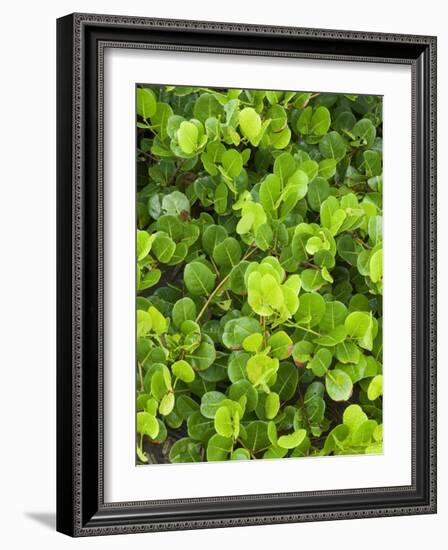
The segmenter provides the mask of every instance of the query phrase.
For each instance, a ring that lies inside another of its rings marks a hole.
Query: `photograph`
[[[256,24],[251,12],[244,23],[146,16],[81,13],[68,14],[57,20],[57,493],[56,530],[73,537],[80,537],[315,522],[356,519],[435,514],[437,510],[437,393],[436,190],[437,36],[390,27],[386,33],[370,28],[345,29],[346,13],[330,28],[285,20],[285,24]]]
[[[241,89],[137,83],[135,89],[136,181],[122,181],[122,185],[135,186],[136,363],[122,366],[135,372],[136,465],[294,458],[336,457],[342,455],[383,454],[382,282],[383,270],[383,96],[319,91]]]

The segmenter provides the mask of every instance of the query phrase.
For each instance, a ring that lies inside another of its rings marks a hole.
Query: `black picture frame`
[[[175,20],[84,14],[72,14],[57,20],[57,291],[58,295],[57,318],[57,530],[70,536],[85,536],[165,530],[188,529],[432,513],[436,512],[436,37]],[[103,342],[103,308],[102,223],[103,217],[102,156],[102,57],[105,47],[112,43],[128,48],[151,47],[195,51],[353,61],[408,64],[412,69],[412,238],[412,400],[413,404],[412,485],[401,487],[255,495],[162,501],[106,503],[103,496],[102,464]]]

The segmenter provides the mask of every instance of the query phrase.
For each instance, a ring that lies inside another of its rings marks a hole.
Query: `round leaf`
[[[233,442],[231,438],[224,437],[218,434],[216,434],[210,438],[207,447],[207,461],[222,461],[227,460],[233,446]]]
[[[369,400],[373,401],[382,395],[383,389],[383,379],[382,375],[376,375],[371,381],[368,387],[367,394]]]
[[[325,380],[325,384],[326,390],[328,394],[333,401],[347,401],[352,394],[353,388],[353,384],[350,376],[343,371],[338,369],[334,369],[326,375]]]
[[[227,268],[236,266],[241,259],[242,254],[241,247],[239,243],[235,238],[231,237],[227,237],[215,247],[213,254],[213,258],[218,265],[218,266]]]
[[[155,416],[147,412],[137,412],[137,432],[155,439],[159,432],[159,425]]]
[[[190,293],[197,296],[206,296],[210,294],[214,288],[216,276],[209,268],[202,263],[198,262],[194,262],[187,264],[184,270],[184,281],[187,288]]]
[[[241,110],[239,114],[239,123],[240,129],[244,137],[246,137],[251,143],[255,144],[259,135],[261,131],[261,119],[258,113],[251,107],[248,107]]]
[[[280,408],[280,401],[279,396],[276,392],[271,392],[266,396],[265,405],[265,414],[267,419],[274,419],[277,414]]]
[[[189,154],[193,154],[196,150],[198,143],[198,128],[192,123],[187,121],[183,121],[180,126],[177,132],[177,138],[179,145],[184,153]]]
[[[261,327],[259,323],[256,319],[248,317],[241,317],[239,318],[230,320],[225,325],[222,339],[225,346],[230,349],[238,349],[242,347],[243,342],[246,337],[256,332],[261,333]]]
[[[311,118],[309,132],[311,134],[319,136],[322,136],[326,134],[330,126],[331,122],[331,116],[329,110],[324,106],[319,106],[313,113]]]
[[[184,360],[180,360],[175,362],[172,366],[172,370],[174,375],[184,382],[189,383],[193,381],[195,377],[195,373],[191,366]]]
[[[137,88],[137,113],[141,116],[146,120],[153,116],[156,112],[157,104],[154,92],[148,88]]]
[[[221,403],[226,397],[223,393],[216,391],[211,391],[204,394],[201,400],[200,411],[203,416],[207,418],[213,419]]]
[[[277,444],[281,447],[287,449],[292,449],[300,445],[304,440],[306,436],[306,430],[300,429],[292,433],[287,435],[283,435],[278,438]]]
[[[214,420],[214,425],[217,433],[224,437],[228,438],[232,437],[233,433],[233,424],[232,419],[231,412],[227,406],[221,406],[217,409]]]

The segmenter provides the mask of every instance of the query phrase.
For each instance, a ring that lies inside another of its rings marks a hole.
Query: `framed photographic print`
[[[430,513],[436,512],[436,282],[435,278],[436,154],[436,39],[431,37],[79,14],[58,19],[58,531],[75,536]]]

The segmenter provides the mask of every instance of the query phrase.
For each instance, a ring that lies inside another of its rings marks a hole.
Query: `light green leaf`
[[[308,135],[310,132],[309,128],[310,128],[311,121],[313,110],[311,106],[307,106],[301,113],[297,121],[296,127],[297,131],[303,135]]]
[[[380,281],[382,277],[383,273],[382,260],[383,256],[382,249],[375,251],[370,258],[369,265],[369,274],[372,281],[376,283]]]
[[[287,115],[285,110],[280,104],[276,104],[269,109],[267,113],[267,117],[271,120],[270,127],[274,132],[278,132],[282,130],[287,124]]]
[[[256,319],[248,317],[242,317],[230,320],[225,325],[222,339],[225,346],[230,349],[237,349],[241,348],[245,338],[250,335],[256,333],[261,333],[261,327],[259,323]]]
[[[316,353],[313,358],[308,364],[308,368],[310,368],[315,376],[321,377],[326,374],[331,364],[332,360],[332,355],[330,351],[325,348],[320,348]]]
[[[274,174],[279,180],[281,185],[285,186],[287,181],[296,170],[296,162],[293,157],[290,153],[285,152],[277,156],[274,162],[274,166],[273,168]]]
[[[207,461],[222,461],[227,460],[230,453],[232,449],[233,443],[231,438],[224,437],[218,434],[211,437],[207,445]]]
[[[272,390],[279,394],[281,401],[286,401],[290,399],[295,395],[297,388],[299,376],[298,375],[298,369],[292,364],[288,362],[281,362],[277,371],[277,378],[274,385],[272,386]]]
[[[274,359],[262,354],[256,354],[249,359],[246,366],[247,377],[254,386],[265,386],[272,376],[277,371],[279,364],[278,359]]]
[[[354,343],[350,342],[343,342],[336,346],[336,356],[339,361],[344,364],[351,363],[358,363],[361,353],[358,347]]]
[[[230,409],[226,406],[221,406],[217,409],[214,420],[214,425],[217,433],[222,436],[227,438],[231,438],[233,434],[233,425],[231,413]]]
[[[233,460],[249,460],[250,458],[250,454],[248,450],[244,448],[236,448],[232,453],[230,459]]]
[[[347,335],[347,331],[344,325],[336,327],[332,329],[326,334],[324,334],[314,340],[315,343],[326,347],[333,347],[341,343],[346,339]]]
[[[332,131],[324,136],[321,140],[319,144],[319,149],[321,153],[324,158],[331,158],[339,161],[343,159],[346,153],[346,146],[344,140],[338,132]]]
[[[369,444],[372,440],[374,431],[377,427],[377,423],[373,420],[368,420],[363,423],[353,432],[352,437],[352,444],[356,446],[365,446]]]
[[[287,435],[283,435],[279,437],[277,443],[280,447],[288,449],[292,449],[300,445],[304,440],[306,436],[306,430],[300,429],[292,433]]]
[[[245,378],[246,374],[246,363],[250,357],[250,353],[239,352],[231,353],[228,365],[228,375],[231,382],[234,383]],[[249,338],[250,336],[246,337]]]
[[[268,340],[268,344],[271,349],[271,354],[278,359],[282,360],[286,359],[290,356],[292,352],[293,342],[288,334],[284,331],[280,330],[271,335]]]
[[[224,227],[217,225],[212,224],[208,226],[205,230],[203,234],[202,241],[202,245],[207,253],[212,256],[217,245],[225,239],[228,235],[227,231]]]
[[[212,117],[219,118],[224,114],[224,109],[214,95],[209,93],[203,93],[197,100],[194,105],[194,117],[204,123],[206,122],[206,120]]]
[[[166,233],[171,239],[175,241],[179,241],[182,237],[183,231],[183,226],[181,222],[177,214],[165,214],[159,217],[157,221],[156,226],[157,230]],[[165,207],[168,206],[169,208],[169,200],[167,205],[165,201]],[[188,206],[189,209],[189,203]]]
[[[243,341],[242,345],[244,350],[251,352],[256,352],[260,349],[263,342],[263,337],[261,333],[255,333],[246,337]]]
[[[242,216],[239,222],[238,222],[236,230],[239,235],[243,235],[249,233],[254,223],[255,217],[253,212],[249,212],[247,213],[242,215]]]
[[[148,88],[137,88],[137,113],[141,116],[146,120],[153,116],[156,112],[157,104],[154,92]]]
[[[325,378],[325,384],[327,392],[331,399],[335,401],[347,401],[352,394],[353,388],[353,384],[351,379],[348,374],[343,371],[339,369],[335,369],[329,372],[328,372]]]
[[[372,350],[374,334],[374,321],[372,315],[366,312],[352,312],[345,318],[345,327],[349,336],[357,341],[358,345],[367,350]]]
[[[166,103],[158,102],[156,106],[156,111],[151,117],[151,123],[154,130],[158,132],[162,141],[163,141],[168,137],[167,128],[168,119],[173,115],[173,111],[170,105]]]
[[[256,407],[258,402],[258,395],[259,395],[257,391],[247,379],[241,379],[231,385],[229,391],[229,395],[230,399],[238,403],[243,396],[246,400],[245,411],[249,412],[253,411]]]
[[[168,263],[171,259],[176,249],[176,245],[174,241],[167,235],[162,232],[158,232],[156,235],[152,245],[152,250],[157,259],[162,263]]]
[[[265,414],[267,419],[271,419],[275,418],[280,408],[280,401],[279,396],[276,392],[271,392],[266,396],[265,405]]]
[[[216,351],[213,344],[205,341],[203,341],[197,348],[190,352],[185,355],[185,358],[191,365],[195,370],[203,371],[207,369],[215,362],[216,356]]]
[[[226,268],[233,267],[237,265],[240,262],[242,254],[241,247],[239,243],[234,237],[228,237],[218,244],[214,250],[213,254],[213,258],[218,265],[218,266]]]
[[[195,124],[188,121],[182,121],[177,132],[177,139],[180,147],[184,153],[188,154],[192,154],[196,151],[198,144],[198,138],[199,134],[198,129]]]
[[[138,309],[137,312],[137,336],[145,336],[151,331],[152,327],[152,318],[150,314],[146,311]]]
[[[195,412],[199,410],[199,404],[192,398],[185,394],[181,394],[176,397],[176,409],[178,413],[183,420],[186,420],[192,416]]]
[[[240,111],[239,116],[239,123],[240,129],[244,137],[246,137],[251,143],[255,144],[258,137],[261,131],[261,119],[258,113],[251,107],[247,107]]]
[[[207,418],[214,419],[216,413],[222,402],[226,397],[223,393],[216,391],[211,391],[204,394],[201,400],[200,411],[203,416]]]
[[[367,119],[363,119],[356,122],[351,131],[351,132],[355,137],[358,141],[361,146],[370,147],[372,146],[375,140],[376,134],[376,130],[371,120]]]
[[[322,136],[326,134],[330,126],[331,122],[331,116],[329,110],[324,106],[319,106],[313,113],[311,118],[309,132],[311,134],[319,136]]]
[[[165,416],[169,415],[172,411],[174,407],[175,401],[174,393],[170,392],[166,394],[165,394],[162,399],[159,406],[159,413]]]
[[[316,269],[305,269],[301,274],[302,285],[304,290],[308,292],[312,292],[317,290],[321,288],[327,282],[323,278],[320,271]]]
[[[237,150],[233,149],[228,149],[222,154],[221,161],[224,169],[227,175],[231,178],[235,178],[239,175],[241,171],[243,166],[243,162],[241,154]]]
[[[376,375],[371,381],[368,387],[367,394],[368,397],[370,401],[374,401],[375,400],[380,396],[382,395],[383,391],[383,379],[382,375]]]

